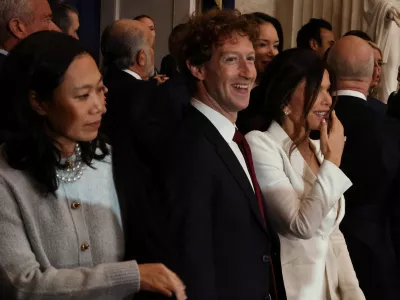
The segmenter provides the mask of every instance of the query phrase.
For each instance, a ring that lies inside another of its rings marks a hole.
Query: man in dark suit
[[[346,213],[340,227],[345,237],[347,245],[360,285],[367,299],[399,299],[399,282],[397,267],[397,260],[394,254],[394,247],[390,236],[399,241],[399,219],[392,218],[399,214],[399,191],[396,185],[400,168],[400,123],[378,112],[368,105],[366,96],[368,92],[373,70],[373,55],[372,50],[368,43],[357,37],[347,36],[338,41],[332,48],[328,57],[328,63],[336,73],[338,102],[335,108],[337,116],[344,126],[346,142],[342,158],[341,168],[354,184],[345,194],[346,204]]]
[[[52,14],[49,4],[47,0],[2,0],[0,7],[0,16],[2,16],[0,22],[0,71],[8,53],[10,51],[24,38],[35,32],[43,30],[59,30],[51,20]],[[8,110],[4,109],[0,113],[0,144],[4,142],[10,135],[14,127],[14,125],[9,122],[8,115]],[[1,98],[5,101],[8,101],[8,99]]]
[[[5,55],[24,38],[35,32],[43,30],[59,30],[51,20],[52,14],[49,4],[47,0],[3,0],[0,6],[0,16],[8,18],[6,19],[2,19],[0,23],[0,47],[1,51],[0,58],[0,69]]]
[[[388,105],[377,99],[371,96],[368,96],[367,98],[367,102],[371,108],[372,108],[378,112],[383,113],[381,114],[385,114],[387,113]]]
[[[194,17],[189,21],[190,33],[185,39],[179,61],[179,69],[194,85],[191,102],[185,113],[184,119],[165,159],[169,161],[165,167],[167,196],[170,207],[167,234],[172,250],[167,265],[179,275],[185,283],[188,299],[203,300],[286,299],[281,270],[279,240],[277,235],[269,225],[267,214],[268,207],[263,204],[248,145],[235,127],[237,113],[248,105],[250,92],[255,80],[254,52],[253,43],[257,36],[257,29],[244,18],[231,11],[209,11],[204,16]]]
[[[127,251],[127,258],[135,258],[142,262],[151,262],[157,256],[155,252],[161,250],[161,246],[146,243],[150,242],[154,243],[158,240],[149,238],[157,229],[158,225],[152,221],[157,221],[151,206],[153,193],[152,194],[151,175],[147,164],[149,160],[146,148],[142,146],[143,132],[144,125],[147,120],[149,112],[150,100],[157,85],[155,80],[149,80],[154,70],[154,57],[153,48],[154,38],[147,27],[143,23],[133,20],[119,20],[108,26],[103,33],[101,43],[105,71],[104,82],[108,89],[107,100],[107,112],[104,117],[102,130],[108,137],[113,149],[113,161],[114,175],[117,191],[122,204],[125,220]]]

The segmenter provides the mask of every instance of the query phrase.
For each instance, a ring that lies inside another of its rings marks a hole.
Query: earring
[[[290,112],[287,110],[285,110],[284,113],[285,115],[289,115]]]

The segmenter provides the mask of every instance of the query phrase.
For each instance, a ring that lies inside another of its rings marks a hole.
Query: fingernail
[[[323,118],[322,123],[326,123],[326,120],[324,119]]]

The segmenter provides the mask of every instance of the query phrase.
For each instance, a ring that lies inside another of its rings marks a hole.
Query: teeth
[[[320,116],[324,116],[328,113],[324,112],[316,112],[314,113]]]
[[[232,86],[236,88],[243,89],[247,89],[248,87],[248,85],[233,84]]]

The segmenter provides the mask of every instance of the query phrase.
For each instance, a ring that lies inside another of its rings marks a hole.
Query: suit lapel
[[[220,158],[224,163],[245,195],[256,218],[266,233],[268,234],[266,227],[259,208],[256,196],[246,174],[237,158],[230,147],[223,138],[218,131],[208,119],[201,113],[191,106],[190,107],[191,115],[195,118],[203,130],[206,137],[215,147],[217,153]]]
[[[293,168],[303,179],[305,181],[312,185],[316,178],[315,174],[313,172],[304,159],[300,152],[295,147],[291,154],[290,151],[292,147],[293,142],[280,125],[273,121],[268,131],[274,138],[282,147],[289,158]],[[318,157],[318,153],[316,153],[319,160],[321,162],[320,158]]]

